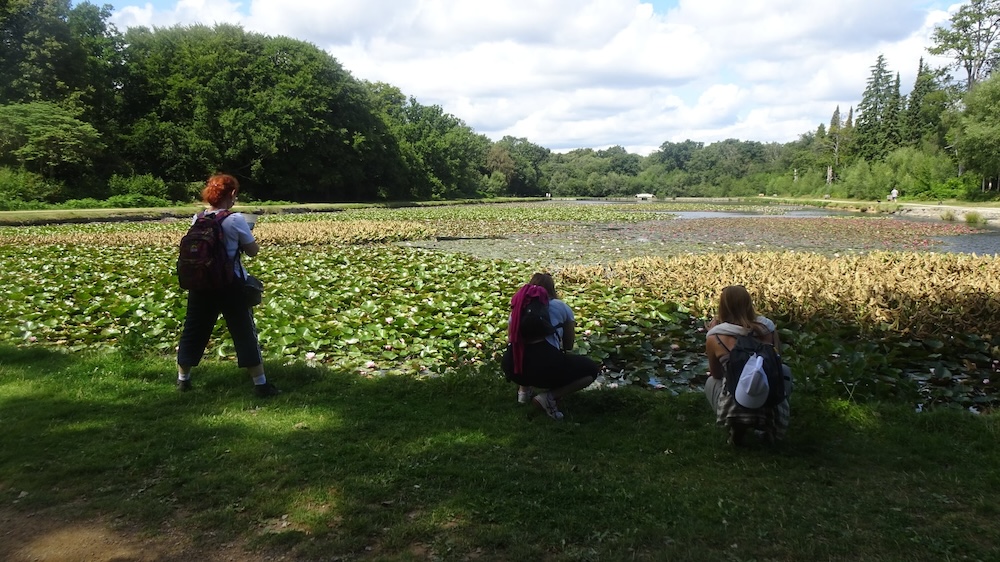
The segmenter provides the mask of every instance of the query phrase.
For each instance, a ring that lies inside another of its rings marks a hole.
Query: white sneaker
[[[555,420],[563,420],[563,414],[559,411],[555,401],[550,392],[545,392],[534,397],[534,402],[545,411],[548,416]]]
[[[526,389],[528,390],[520,390],[519,388],[517,395],[517,399],[518,403],[524,404],[529,402],[533,395],[531,388]]]

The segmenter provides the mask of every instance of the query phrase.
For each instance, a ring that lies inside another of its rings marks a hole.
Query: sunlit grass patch
[[[844,558],[932,560],[944,556],[991,559],[1000,536],[990,523],[996,513],[985,492],[999,482],[989,467],[997,462],[993,417],[943,410],[928,414],[883,403],[860,404],[803,393],[793,394],[792,425],[787,441],[773,448],[754,443],[743,449],[729,448],[703,397],[626,388],[567,397],[568,422],[559,424],[513,400],[515,386],[485,372],[417,381],[404,377],[360,378],[350,373],[296,364],[276,366],[268,374],[287,391],[278,400],[254,401],[241,372],[228,362],[209,361],[199,369],[196,390],[179,395],[173,388],[170,359],[148,357],[149,369],[166,375],[140,393],[130,389],[141,380],[114,366],[119,356],[99,353],[50,362],[24,362],[24,357],[38,358],[38,350],[0,347],[0,366],[19,365],[20,377],[39,385],[30,405],[8,392],[7,378],[0,378],[0,447],[18,453],[0,457],[0,493],[13,499],[25,492],[13,509],[25,514],[68,501],[87,514],[103,515],[156,533],[165,526],[182,526],[197,544],[240,543],[291,559],[448,557],[498,559],[617,559],[623,551],[654,559],[665,552],[680,559],[725,559],[735,541],[745,553],[759,559]],[[101,429],[58,433],[37,429],[97,419],[112,422]],[[738,523],[771,508],[767,526]],[[108,373],[95,388],[85,375],[95,369]]]
[[[855,403],[844,399],[831,399],[822,403],[826,410],[827,414],[831,416],[855,430],[865,430],[876,429],[881,422],[877,414],[873,408],[867,405]]]

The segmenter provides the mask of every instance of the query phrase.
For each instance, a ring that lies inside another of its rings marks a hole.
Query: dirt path
[[[0,560],[7,562],[270,562],[288,559],[281,555],[269,556],[248,551],[242,543],[221,543],[208,546],[194,544],[183,530],[183,525],[169,523],[155,535],[151,536],[122,522],[107,518],[85,519],[68,514],[66,508],[29,512],[5,507],[0,509]]]

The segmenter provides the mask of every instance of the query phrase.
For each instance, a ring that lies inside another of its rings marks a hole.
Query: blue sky
[[[357,78],[391,83],[426,105],[436,104],[494,140],[510,134],[558,151],[619,145],[645,155],[666,141],[679,142],[688,139],[709,143],[729,138],[787,143],[827,122],[838,105],[843,112],[860,101],[870,69],[879,54],[885,55],[890,71],[899,72],[904,93],[912,86],[920,57],[938,67],[949,61],[933,58],[926,52],[934,26],[944,24],[958,3],[927,0],[841,0],[823,3],[787,0],[492,0],[487,11],[480,2],[465,0],[111,0],[117,27],[231,23],[268,35],[283,35],[307,41],[327,51]]]

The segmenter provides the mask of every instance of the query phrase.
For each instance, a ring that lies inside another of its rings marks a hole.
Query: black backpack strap
[[[212,212],[213,219],[216,220],[221,228],[224,220],[233,214],[233,211],[226,209]],[[239,266],[240,278],[245,279],[243,275],[244,271],[245,271],[240,261],[241,247],[237,244],[236,254],[233,258],[234,263]],[[204,210],[199,214],[203,216],[207,214]]]
[[[214,218],[221,224],[224,220],[233,214],[231,210],[227,210],[223,210],[217,211],[213,213]]]
[[[731,353],[731,349],[726,346],[722,341],[718,334],[716,334],[716,338],[718,342],[727,352]]]

